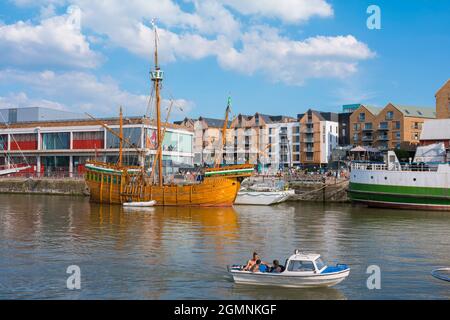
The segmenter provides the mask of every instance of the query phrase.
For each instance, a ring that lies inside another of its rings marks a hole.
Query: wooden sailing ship
[[[86,172],[85,179],[90,191],[91,201],[95,202],[113,204],[122,204],[126,202],[139,202],[156,201],[157,206],[221,207],[232,206],[235,200],[243,179],[252,175],[254,171],[254,166],[249,164],[224,166],[217,165],[213,168],[206,169],[202,172],[200,181],[195,183],[179,185],[175,184],[164,184],[162,161],[162,145],[165,132],[162,128],[161,121],[161,104],[160,91],[164,73],[159,69],[158,59],[157,31],[155,27],[155,68],[151,73],[151,78],[153,83],[156,100],[157,150],[150,176],[144,167],[124,166],[122,160],[122,147],[126,140],[123,136],[122,123],[122,110],[120,111],[119,150],[119,160],[116,164],[91,161],[86,164]],[[225,139],[226,131],[226,126],[224,124],[223,139]],[[156,174],[156,183],[153,175]],[[107,128],[114,134],[115,132]]]

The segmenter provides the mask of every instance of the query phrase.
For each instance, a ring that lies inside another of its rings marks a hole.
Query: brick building
[[[351,129],[351,144],[375,147],[382,151],[397,149],[414,149],[419,143],[422,126],[425,120],[436,118],[436,112],[431,108],[427,108],[406,106],[390,103],[383,108],[372,107],[363,105],[350,116]]]
[[[448,80],[437,92],[435,96],[436,98],[436,108],[437,118],[440,119],[446,119],[450,118],[450,80]]]

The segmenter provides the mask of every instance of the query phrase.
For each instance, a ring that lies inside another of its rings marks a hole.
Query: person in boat
[[[273,273],[280,273],[284,271],[284,266],[280,265],[278,260],[274,260],[273,263],[272,267],[270,268],[270,272]]]
[[[259,257],[257,253],[255,252],[253,252],[253,256],[252,259],[248,260],[248,261],[245,267],[244,268],[245,271],[250,271],[251,269],[256,263],[259,259]]]
[[[269,272],[269,267],[265,264],[264,264],[259,258],[249,271],[253,272]]]

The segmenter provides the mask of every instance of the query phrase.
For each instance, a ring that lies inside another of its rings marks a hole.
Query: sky
[[[450,78],[449,58],[450,48],[450,1],[444,0],[158,0],[0,0],[0,108],[42,106],[101,116],[116,116],[120,105],[124,106],[125,114],[134,116],[148,114],[148,99],[151,88],[149,73],[153,64],[154,36],[152,24],[153,18],[158,28],[161,66],[165,73],[162,95],[165,109],[172,100],[174,104],[171,120],[202,116],[223,118],[228,96],[233,98],[232,114],[265,114],[295,116],[311,108],[322,111],[340,112],[343,104],[362,103],[383,106],[390,102],[406,105],[435,107],[434,93]],[[381,29],[369,29],[366,22],[371,15],[367,10],[371,4],[380,7]]]

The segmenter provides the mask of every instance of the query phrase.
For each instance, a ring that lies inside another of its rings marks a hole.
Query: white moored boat
[[[305,253],[299,253],[297,249],[295,254],[288,258],[286,262],[286,268],[282,273],[256,272],[244,271],[242,266],[238,265],[228,266],[228,270],[232,277],[235,283],[244,284],[274,286],[301,288],[320,287],[330,287],[338,284],[348,277],[351,269],[345,264],[338,264],[335,266],[327,266],[321,259],[319,254]]]
[[[272,205],[280,203],[286,201],[293,195],[295,195],[295,190],[289,190],[275,191],[277,190],[269,191],[261,191],[243,190],[238,192],[235,202],[236,205]]]
[[[123,206],[126,207],[134,207],[138,208],[147,207],[153,207],[156,203],[156,201],[149,201],[147,202],[127,202],[123,203]]]

